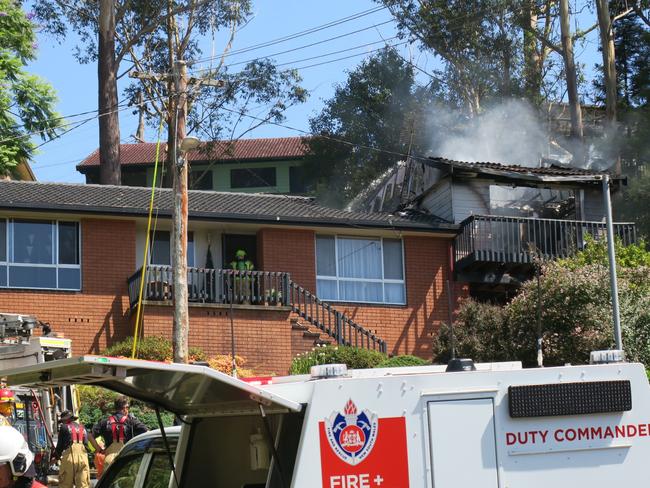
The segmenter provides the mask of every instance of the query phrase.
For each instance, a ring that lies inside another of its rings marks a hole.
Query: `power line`
[[[385,6],[379,6],[339,19],[295,33],[236,50],[231,51],[225,54],[224,57],[231,56],[274,45],[307,35],[357,19],[388,8]],[[216,58],[220,58],[222,56],[212,56],[188,62],[189,66],[202,62],[206,62]]]
[[[230,67],[243,64],[247,64],[256,61],[304,49],[336,40],[365,31],[379,27],[379,26],[394,22],[393,18],[389,20],[339,35],[294,48],[258,57],[245,61],[228,64],[224,67]],[[192,70],[191,73],[199,73],[213,70],[213,68],[199,68],[201,69]],[[213,58],[218,58],[221,56],[216,56]]]

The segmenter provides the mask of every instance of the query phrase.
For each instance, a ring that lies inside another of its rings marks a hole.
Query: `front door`
[[[232,268],[231,262],[232,263],[237,261],[237,251],[244,251],[246,255],[245,259],[249,261],[253,264],[253,269],[257,269],[257,239],[256,235],[223,234],[223,268],[229,269]]]
[[[455,488],[460,487],[483,488],[498,488],[498,480],[494,423],[494,407],[492,398],[480,398],[442,401],[432,401],[428,403],[429,427],[430,431],[432,475],[434,488]]]

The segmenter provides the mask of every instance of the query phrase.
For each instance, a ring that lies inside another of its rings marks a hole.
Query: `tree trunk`
[[[573,41],[570,29],[570,18],[568,0],[560,0],[560,15],[561,33],[563,52],[563,58],[565,69],[566,82],[569,102],[569,106],[571,122],[571,137],[582,141],[584,132],[583,127],[582,115],[578,91],[577,73],[574,56]]]
[[[617,80],[614,36],[610,13],[608,0],[596,0],[598,18],[600,34],[603,63],[603,69],[606,97],[606,112],[607,128],[611,136],[615,135],[617,115]],[[615,156],[614,170],[615,174],[621,175],[621,159],[619,154]]]
[[[99,128],[100,184],[120,185],[121,180],[120,153],[120,135],[118,105],[117,74],[118,68],[115,57],[115,17],[114,2],[110,0],[100,0],[98,52],[98,92]]]
[[[617,104],[617,83],[614,38],[609,9],[608,0],[596,0],[602,52],[603,64],[603,69],[606,92],[606,112],[607,120],[611,123],[615,123],[617,116],[616,112]]]
[[[528,100],[532,103],[536,105],[540,103],[541,79],[542,75],[540,63],[540,56],[538,50],[536,37],[529,29],[523,29],[524,74],[525,80],[525,93]],[[523,22],[533,30],[537,30],[538,17],[535,8],[535,2],[532,0],[527,0],[525,3]]]

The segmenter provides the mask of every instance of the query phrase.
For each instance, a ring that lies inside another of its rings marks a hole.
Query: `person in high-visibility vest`
[[[88,455],[86,448],[86,444],[90,442],[96,450],[101,452],[101,448],[97,443],[91,433],[87,432],[83,424],[76,422],[77,417],[68,411],[63,411],[60,417],[61,425],[58,434],[58,439],[53,458],[61,461],[59,473],[59,487],[64,488],[90,488],[90,471]]]
[[[13,410],[15,402],[15,395],[13,391],[5,386],[0,386],[0,426],[11,426],[10,418],[12,418]]]
[[[36,475],[33,461],[34,459],[33,453],[29,450],[26,440],[20,432],[11,426],[0,426],[0,488],[47,488],[34,479]]]
[[[101,436],[104,440],[105,448],[104,469],[107,469],[124,446],[124,444],[134,437],[148,431],[147,427],[135,417],[129,413],[130,404],[127,398],[122,396],[116,399],[114,405],[115,409],[113,414],[101,421],[93,427],[93,435],[97,437]]]

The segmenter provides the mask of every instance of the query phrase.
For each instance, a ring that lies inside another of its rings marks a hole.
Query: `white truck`
[[[444,366],[430,366],[347,371],[342,365],[316,366],[311,375],[273,378],[247,383],[202,366],[167,364],[93,356],[85,356],[1,372],[11,384],[44,387],[82,383],[99,385],[178,414],[182,428],[174,433],[172,450],[165,437],[155,445],[159,454],[165,444],[169,457],[157,455],[157,474],[167,459],[169,472],[160,487],[276,488],[482,488],[647,487],[646,470],[650,461],[650,389],[643,365],[626,363],[530,369],[522,369],[519,363],[476,364],[476,371],[446,372]],[[146,468],[131,476],[128,486],[143,487]]]

